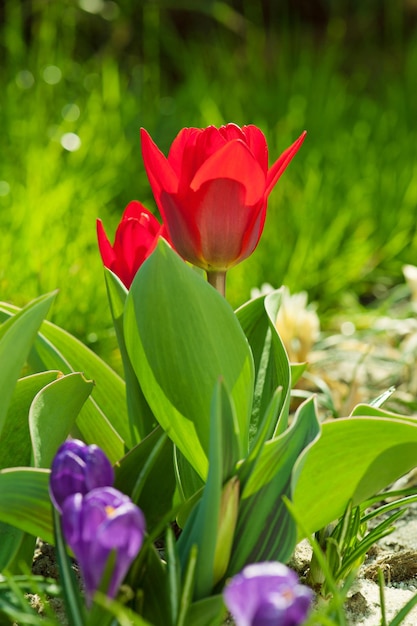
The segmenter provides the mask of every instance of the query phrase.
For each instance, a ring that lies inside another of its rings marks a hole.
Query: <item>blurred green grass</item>
[[[407,14],[400,0],[383,0],[382,26],[373,2],[357,3],[357,12],[349,13],[352,3],[326,1],[326,18],[318,23],[282,9],[284,3],[202,1],[181,5],[162,0],[116,3],[103,0],[74,0],[19,2],[4,0],[0,48],[4,60],[0,76],[0,226],[3,240],[0,250],[0,298],[21,305],[43,292],[60,289],[52,320],[104,352],[112,327],[95,233],[95,218],[101,216],[111,239],[125,205],[134,198],[155,209],[141,159],[138,128],[144,125],[164,152],[182,126],[218,125],[229,121],[258,124],[268,139],[271,162],[306,128],[309,136],[271,195],[264,234],[254,256],[229,272],[228,296],[235,307],[248,298],[251,287],[270,281],[275,287],[285,283],[293,290],[307,289],[323,315],[341,308],[347,291],[366,302],[401,280],[402,263],[417,263],[417,185],[416,96],[417,35],[406,23]]]

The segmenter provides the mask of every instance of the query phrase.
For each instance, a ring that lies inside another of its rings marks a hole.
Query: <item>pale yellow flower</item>
[[[281,305],[276,320],[276,327],[286,349],[290,362],[297,363],[308,361],[308,355],[318,338],[320,330],[320,324],[318,316],[312,305],[308,305],[308,296],[306,292],[302,292],[291,295],[287,287],[283,287],[283,293]]]

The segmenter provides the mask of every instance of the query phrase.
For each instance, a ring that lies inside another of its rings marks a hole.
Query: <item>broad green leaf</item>
[[[304,362],[300,363],[290,363],[291,379],[291,384],[293,388],[295,385],[299,380],[303,374],[308,368],[308,364],[307,362]]]
[[[52,371],[22,378],[18,380],[13,393],[7,414],[4,429],[0,441],[0,469],[16,466],[24,466],[30,464],[32,450],[31,445],[28,421],[29,408],[34,396],[47,384],[57,378],[58,372]],[[10,567],[10,563],[20,549],[25,533],[21,530],[0,521],[0,571]]]
[[[172,443],[163,430],[159,426],[130,451],[117,464],[115,468],[115,487],[132,497],[134,501],[145,513],[148,533],[152,532],[172,507],[175,488],[175,478],[173,468],[173,447]]]
[[[412,416],[402,415],[389,411],[380,408],[374,405],[362,404],[358,404],[354,409],[350,415],[354,417],[360,416],[375,417],[381,417],[403,421],[413,424],[417,425],[416,418]]]
[[[207,476],[210,427],[210,406],[213,389],[220,376],[233,399],[239,423],[240,445],[242,450],[247,449],[249,424],[253,391],[253,364],[251,352],[241,328],[231,308],[224,298],[185,263],[161,239],[156,249],[140,268],[131,286],[126,304],[125,317],[125,340],[130,358],[147,401],[160,424],[203,479]]]
[[[292,383],[291,378],[291,369],[286,351],[275,326],[277,315],[281,301],[281,293],[279,289],[278,291],[268,294],[265,298],[265,309],[268,314],[271,332],[272,345],[273,349],[272,352],[273,360],[277,382],[277,386],[282,387],[282,405],[277,426],[275,431],[275,435],[281,434],[287,428],[290,402],[290,396]]]
[[[61,377],[50,383],[38,392],[31,405],[29,415],[29,424],[33,453],[33,459],[35,467],[49,468],[59,446],[67,437],[79,412],[93,389],[93,382],[85,379],[82,374],[73,373]]]
[[[166,565],[162,560],[156,549],[152,544],[146,543],[142,548],[135,563],[134,563],[127,581],[133,589],[140,589],[143,594],[143,607],[141,607],[141,613],[144,619],[154,626],[158,625],[171,626],[170,604],[167,592],[167,578]]]
[[[200,599],[210,595],[214,582],[214,559],[217,541],[221,495],[222,491],[223,463],[223,442],[221,422],[222,416],[222,385],[218,382],[213,395],[211,415],[211,435],[209,455],[209,467],[207,481],[200,500],[189,517],[178,541],[178,548],[182,565],[184,572],[192,550],[196,545],[197,551],[197,560],[194,584],[194,599]]]
[[[131,429],[131,444],[137,443],[152,431],[156,425],[156,421],[144,396],[129,358],[126,347],[123,329],[123,315],[127,293],[126,288],[117,276],[109,270],[105,268],[105,274],[108,298],[114,326],[122,359],[126,384],[126,394],[129,422]]]
[[[0,435],[1,435],[6,419],[8,409],[16,383],[27,358],[40,326],[48,312],[56,293],[41,296],[1,325],[0,330],[0,362],[2,366],[0,370]]]
[[[0,521],[5,522],[37,537],[42,537],[45,541],[53,543],[52,506],[50,501],[48,488],[49,484],[49,471],[44,469],[26,468],[0,470]]]
[[[223,599],[221,595],[214,595],[207,598],[195,602],[190,606],[185,623],[188,626],[219,626],[224,623],[227,613],[224,604]]]
[[[22,378],[18,380],[13,393],[6,418],[4,430],[0,439],[0,469],[17,466],[30,466],[32,450],[30,437],[28,416],[31,404],[34,398],[39,391],[54,380],[61,374],[57,371],[47,371]]]
[[[74,372],[82,372],[86,378],[93,380],[95,384],[93,392],[83,407],[77,419],[77,426],[83,439],[88,443],[95,443],[101,447],[113,463],[125,454],[125,447],[131,448],[131,435],[127,413],[125,397],[125,382],[107,364],[81,342],[61,328],[45,321],[42,325],[29,359],[30,364],[35,371],[46,369],[57,369],[66,374]],[[1,303],[0,318],[6,318],[17,312],[17,308],[5,303]]]
[[[267,296],[263,296],[249,301],[237,310],[236,314],[251,346],[254,360],[256,380],[251,421],[251,443],[255,437],[261,420],[265,413],[278,386],[282,388],[281,404],[277,408],[276,422],[280,417],[280,429],[284,430],[287,424],[291,385],[291,372],[287,354],[276,329],[275,322],[281,301],[281,290],[277,290]]]
[[[294,506],[298,516],[302,516],[307,532],[315,532],[341,516],[349,500],[354,507],[383,489],[417,465],[417,423],[400,418],[354,416],[356,417],[342,418],[323,423],[321,436],[299,459],[293,478],[294,484]],[[371,408],[372,413],[379,410]]]
[[[23,531],[6,523],[0,522],[0,572],[4,571],[14,559],[19,550],[25,535]]]
[[[318,436],[319,428],[313,401],[309,400],[300,406],[290,427],[282,435],[265,443],[248,479],[243,489],[233,550],[228,575],[236,574],[247,564],[264,560],[275,560],[286,561],[291,555],[296,543],[296,526],[284,502],[282,497],[292,498],[291,484],[293,469],[297,459],[304,449]],[[242,464],[241,472],[245,472]]]
[[[125,446],[131,446],[131,435],[127,416],[124,381],[101,359],[80,341],[62,329],[50,323],[44,323],[41,328],[41,332],[35,344],[37,355],[48,369],[59,368],[66,374],[74,372],[82,372],[87,379],[93,380],[95,384],[93,392],[78,415],[76,423],[83,437],[87,443],[95,443],[103,449],[113,463],[124,455]]]
[[[176,446],[174,446],[174,468],[179,496],[183,503],[189,501],[193,498],[194,494],[202,489],[205,484],[203,480],[186,458]]]

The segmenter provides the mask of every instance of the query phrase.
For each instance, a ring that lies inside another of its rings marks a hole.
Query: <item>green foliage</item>
[[[228,303],[161,240],[157,251],[141,267],[132,285],[126,302],[125,323],[125,338],[130,358],[147,401],[158,421],[201,477],[206,478],[210,430],[209,409],[214,387],[219,377],[224,378],[225,384],[232,395],[238,420],[239,455],[244,455],[248,445],[248,418],[250,414],[253,388],[253,370],[252,357],[243,333]]]
[[[309,137],[271,196],[265,233],[253,257],[229,273],[229,295],[235,307],[248,297],[250,288],[265,281],[277,286],[285,282],[292,290],[308,289],[313,299],[319,298],[321,311],[338,305],[342,293],[348,289],[369,295],[378,279],[390,284],[398,279],[402,264],[416,257],[415,214],[417,191],[415,180],[415,144],[412,131],[415,119],[414,72],[417,49],[415,37],[402,38],[405,10],[396,3],[384,1],[385,29],[379,40],[374,30],[371,3],[346,16],[343,3],[326,4],[329,18],[319,37],[296,19],[289,3],[272,3],[265,17],[260,2],[242,2],[240,13],[227,2],[182,3],[179,9],[173,2],[120,3],[113,13],[91,14],[72,0],[24,5],[7,0],[0,38],[4,55],[0,94],[0,123],[2,130],[0,209],[3,243],[0,255],[2,299],[21,305],[34,297],[60,287],[59,304],[53,312],[53,321],[93,344],[100,353],[113,356],[114,336],[109,336],[111,317],[106,306],[105,283],[95,280],[102,270],[94,230],[95,217],[102,216],[113,231],[126,204],[134,197],[153,208],[140,155],[139,125],[147,127],[165,151],[182,126],[217,124],[227,121],[258,124],[266,133],[272,159],[306,127]],[[62,138],[72,132],[82,140],[79,150],[69,150]]]
[[[59,626],[58,621],[51,607],[48,606],[47,598],[59,597],[60,588],[54,580],[28,574],[21,574],[13,576],[6,572],[0,581],[0,617],[2,625],[12,626],[18,621],[19,625]],[[44,607],[44,615],[38,616],[35,609],[30,606],[27,600],[27,593],[37,593]]]
[[[308,534],[325,527],[329,522],[341,517],[349,500],[355,507],[415,467],[417,439],[417,426],[408,418],[367,417],[375,412],[372,406],[369,412],[362,405],[362,416],[342,418],[324,423],[320,437],[315,444],[308,449],[298,461],[294,476],[296,483],[294,487],[294,507],[298,512],[309,511],[308,519],[303,521]],[[332,494],[323,509],[321,497],[323,489]]]

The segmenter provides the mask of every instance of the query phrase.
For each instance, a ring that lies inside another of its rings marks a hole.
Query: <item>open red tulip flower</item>
[[[97,233],[100,252],[104,265],[120,278],[124,285],[129,289],[135,275],[140,266],[153,251],[160,236],[168,239],[165,227],[159,223],[155,216],[144,207],[140,202],[132,201],[127,206],[117,229],[113,247],[109,242],[100,219],[97,220]]]
[[[212,126],[202,129],[184,127],[173,141],[167,159],[145,130],[141,128],[142,153],[145,167],[156,201],[174,248],[186,260],[212,273],[222,273],[249,256],[255,249],[262,233],[265,220],[268,195],[300,147],[305,137],[305,132],[268,168],[268,149],[265,137],[261,130],[252,124],[241,128],[234,124],[228,124],[219,128]]]

